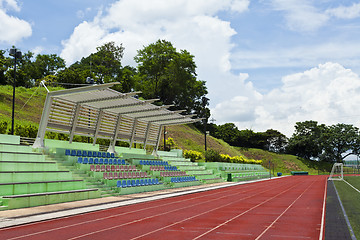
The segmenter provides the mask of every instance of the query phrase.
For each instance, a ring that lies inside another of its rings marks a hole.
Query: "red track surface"
[[[292,176],[269,181],[248,184],[154,201],[58,219],[3,229],[0,229],[0,239],[44,239],[48,240],[63,239],[196,239],[317,239],[321,238],[321,234],[324,215],[323,211],[325,202],[327,176]]]

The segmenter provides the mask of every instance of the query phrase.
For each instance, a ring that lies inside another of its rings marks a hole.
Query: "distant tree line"
[[[141,91],[140,97],[147,99],[161,99],[155,104],[164,105],[173,105],[170,110],[185,109],[187,114],[194,113],[202,116],[202,99],[207,93],[207,89],[203,80],[199,80],[196,73],[196,65],[194,61],[194,56],[185,50],[178,51],[170,42],[163,40],[159,40],[156,42],[148,45],[139,50],[134,58],[138,65],[136,67],[128,66],[123,66],[121,62],[125,49],[122,44],[117,45],[113,42],[109,42],[96,48],[96,52],[89,55],[74,63],[67,67],[64,59],[55,54],[39,54],[36,56],[30,51],[23,53],[22,59],[17,62],[17,71],[16,86],[31,87],[38,85],[40,81],[45,80],[47,84],[51,84],[55,85],[59,84],[66,88],[88,84],[100,84],[112,82],[120,82],[120,84],[115,86],[115,90],[122,92]],[[13,69],[14,61],[10,56],[6,56],[6,50],[0,50],[0,85],[12,85],[13,81]]]
[[[212,123],[208,124],[208,128],[210,135],[223,140],[233,146],[248,148],[257,148],[279,153],[286,153],[295,155],[302,158],[313,160],[331,162],[342,162],[347,157],[351,155],[360,156],[360,133],[359,128],[348,124],[338,124],[327,126],[324,124],[319,124],[315,121],[296,122],[294,134],[289,139],[283,134],[276,130],[270,129],[264,132],[255,132],[249,129],[243,130],[239,130],[234,123],[228,123],[221,125],[217,125]],[[199,126],[200,131],[203,128]]]

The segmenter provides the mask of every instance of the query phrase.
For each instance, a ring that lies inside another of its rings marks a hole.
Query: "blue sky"
[[[23,51],[46,54],[56,53],[65,59],[68,65],[88,55],[105,42],[113,41],[125,47],[123,65],[135,65],[133,59],[137,50],[159,39],[165,39],[171,41],[177,49],[186,49],[194,55],[199,79],[206,81],[211,102],[210,108],[217,124],[233,122],[241,129],[252,129],[256,131],[264,131],[270,128],[276,129],[290,136],[296,121],[315,120],[325,124],[348,123],[360,127],[360,115],[357,111],[360,101],[360,44],[358,40],[360,31],[360,2],[348,0],[259,0],[255,1],[247,0],[116,0],[70,0],[56,1],[34,0],[0,0],[0,49],[8,49],[15,45]]]

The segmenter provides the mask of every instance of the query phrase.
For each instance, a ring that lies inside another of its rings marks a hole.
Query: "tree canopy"
[[[316,159],[331,162],[342,162],[348,155],[359,155],[360,139],[360,133],[358,128],[348,124],[341,123],[329,126],[323,124],[319,124],[315,121],[296,122],[295,131],[292,137],[289,139],[288,152],[295,155],[309,159]]]
[[[142,91],[145,98],[159,98],[162,103],[168,105],[174,105],[176,109],[185,109],[189,113],[200,113],[202,108],[202,97],[207,94],[207,89],[205,85],[205,82],[197,79],[196,70],[196,65],[194,61],[194,56],[185,50],[177,51],[170,42],[163,40],[159,40],[156,42],[144,47],[143,49],[139,50],[134,59],[138,64],[138,78],[136,84],[136,89]]]

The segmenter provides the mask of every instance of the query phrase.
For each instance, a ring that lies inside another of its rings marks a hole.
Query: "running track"
[[[322,239],[324,228],[324,217],[327,176],[292,176],[266,181],[236,186],[153,201],[73,216],[47,221],[0,229],[0,239],[44,239],[48,240],[65,239],[154,239],[158,240],[163,239]]]

